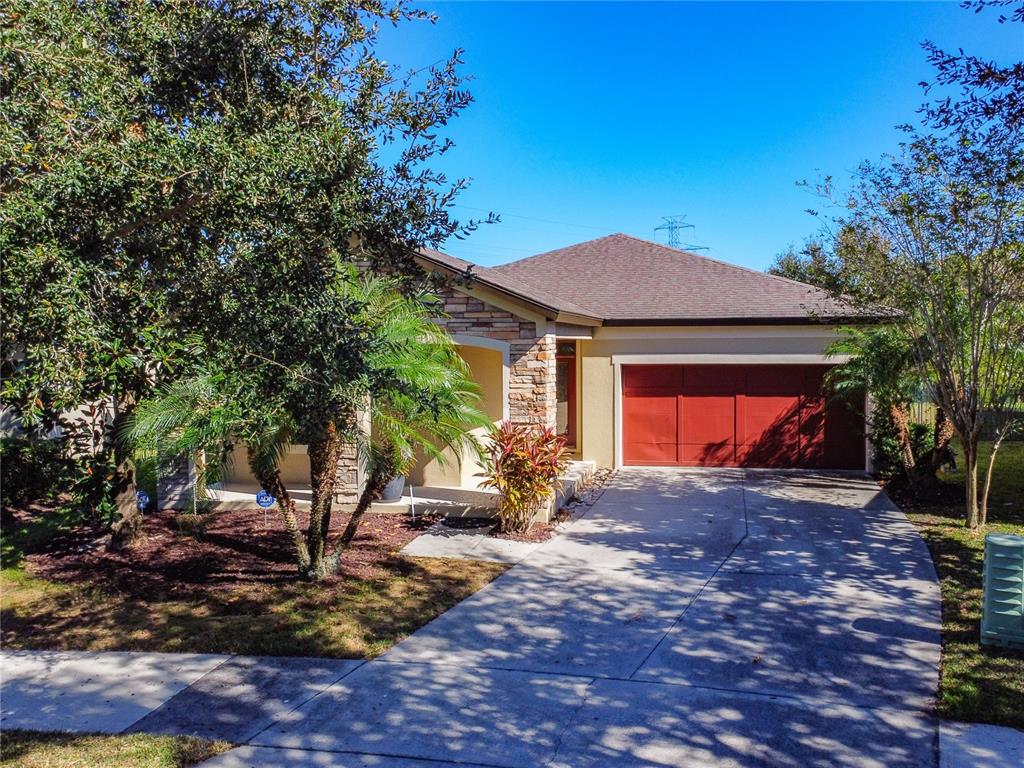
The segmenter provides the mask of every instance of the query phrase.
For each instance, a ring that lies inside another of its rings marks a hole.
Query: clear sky
[[[445,251],[482,264],[497,264],[618,231],[653,240],[662,215],[683,214],[696,226],[687,237],[711,256],[763,270],[789,244],[801,244],[818,226],[805,209],[820,202],[794,182],[829,174],[844,180],[858,163],[894,149],[900,138],[895,125],[913,120],[923,97],[918,83],[932,75],[919,44],[923,39],[1004,60],[1021,58],[1024,48],[1019,25],[999,25],[992,11],[977,16],[954,3],[568,3],[426,2],[420,4],[440,14],[439,23],[405,25],[381,39],[388,61],[410,68],[423,67],[463,47],[475,103],[451,124],[449,134],[457,144],[441,165],[452,176],[474,179],[454,210],[462,220],[497,211],[503,223],[483,227],[466,241],[449,241]]]

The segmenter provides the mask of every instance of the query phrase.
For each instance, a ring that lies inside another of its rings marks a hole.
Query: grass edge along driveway
[[[997,458],[989,507],[989,524],[985,529],[971,532],[963,521],[963,495],[962,454],[957,462],[962,471],[940,473],[940,487],[923,498],[906,498],[895,492],[894,498],[922,534],[931,552],[938,573],[942,596],[942,656],[938,714],[945,719],[1003,725],[1024,729],[1024,652],[979,644],[982,600],[982,574],[985,536],[990,533],[1004,533],[1024,536],[1024,442],[1005,443]]]

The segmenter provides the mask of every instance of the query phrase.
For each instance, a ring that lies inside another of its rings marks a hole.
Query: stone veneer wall
[[[509,342],[510,348],[509,414],[512,422],[554,426],[556,418],[556,387],[555,336],[551,333],[538,336],[536,324],[453,289],[448,289],[444,299],[444,318],[437,321],[451,333],[478,336]]]
[[[191,507],[193,490],[193,479],[191,462],[187,459],[177,459],[167,463],[162,462],[158,472],[156,493],[157,497],[155,501],[157,509],[180,509]]]

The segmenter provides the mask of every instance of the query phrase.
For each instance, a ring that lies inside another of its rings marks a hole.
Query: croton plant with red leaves
[[[487,448],[488,458],[482,486],[496,489],[500,495],[499,516],[502,530],[508,532],[524,532],[529,528],[536,514],[555,492],[556,484],[566,467],[566,450],[564,438],[552,428],[535,425],[519,424],[504,421],[494,430]]]

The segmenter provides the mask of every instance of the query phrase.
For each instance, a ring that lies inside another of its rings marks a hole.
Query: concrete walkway
[[[929,712],[939,676],[939,594],[930,558],[914,528],[868,478],[733,471],[637,470],[619,472],[590,511],[499,578],[371,663],[306,660],[196,659],[211,668],[176,695],[177,681],[160,690],[169,697],[129,726],[132,730],[197,733],[247,744],[209,762],[209,766],[372,766],[406,768],[452,765],[521,768],[536,766],[936,766],[939,727]],[[4,726],[80,728],[74,719],[81,704],[44,711],[72,681],[37,678],[34,689],[17,681],[12,715],[8,658],[4,658]]]

